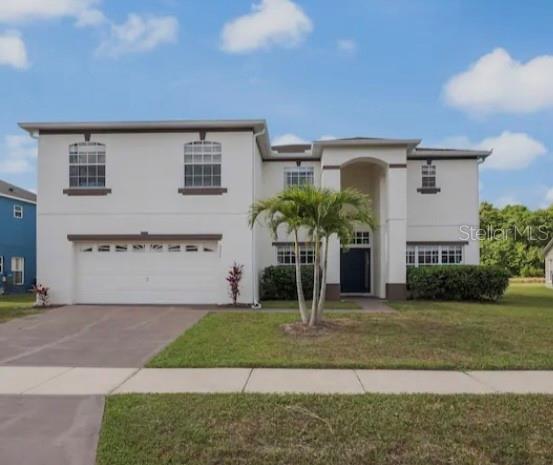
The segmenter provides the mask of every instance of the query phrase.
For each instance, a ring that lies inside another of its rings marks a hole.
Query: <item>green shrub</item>
[[[412,299],[445,300],[488,300],[495,301],[502,297],[509,283],[509,273],[502,268],[493,266],[459,265],[453,266],[428,266],[408,269],[407,280],[408,290]]]
[[[530,265],[526,265],[521,268],[521,272],[520,276],[523,277],[544,277],[545,273],[545,272],[544,268],[540,268],[531,266]]]
[[[269,266],[263,270],[260,282],[260,290],[261,300],[297,300],[295,266]],[[311,299],[313,292],[313,266],[301,266],[302,282],[303,291],[306,299]]]

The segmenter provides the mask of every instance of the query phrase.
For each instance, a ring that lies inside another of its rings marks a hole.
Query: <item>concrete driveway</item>
[[[141,367],[154,355],[186,329],[194,324],[205,315],[206,311],[174,307],[136,306],[79,306],[62,307],[46,311],[41,314],[19,319],[15,319],[0,325],[0,365],[27,366],[110,367]]]
[[[131,368],[143,366],[157,352],[205,315],[207,311],[176,307],[134,306],[68,306],[46,311],[40,314],[13,320],[0,325],[0,366],[115,367]],[[104,399],[100,396],[0,396],[0,465],[95,465],[96,448],[103,412]]]

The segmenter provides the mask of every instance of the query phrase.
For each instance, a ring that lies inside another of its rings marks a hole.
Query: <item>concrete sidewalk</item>
[[[198,393],[290,393],[345,394],[382,393],[392,394],[413,393],[447,394],[534,393],[553,394],[553,371],[467,371],[391,370],[307,369],[273,369],[223,368],[163,369],[60,367],[6,367],[0,367],[0,395],[103,395],[125,393],[179,393],[183,392]]]

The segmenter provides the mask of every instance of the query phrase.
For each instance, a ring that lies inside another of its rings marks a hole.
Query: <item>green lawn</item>
[[[297,319],[296,312],[276,313],[234,312],[210,314],[168,346],[148,364],[152,367],[318,367],[452,369],[553,369],[553,291],[542,285],[512,285],[501,303],[419,302],[410,301],[393,304],[400,311],[396,314],[336,313],[327,316],[347,321],[340,329],[318,337],[293,336],[283,333],[280,325]]]
[[[39,311],[32,307],[35,301],[34,295],[28,294],[22,294],[20,295],[0,295],[0,323],[4,322],[11,319],[36,313]]]
[[[178,394],[174,395],[129,395],[108,397],[98,449],[97,465],[205,465],[209,464],[240,465],[368,465],[443,465],[549,465],[553,456],[553,396],[428,396],[424,395],[408,396],[364,395],[355,396],[273,395],[255,395],[249,394],[217,395]]]
[[[297,301],[274,300],[262,301],[262,309],[291,309],[298,310],[298,305]],[[347,310],[359,309],[361,308],[357,303],[350,300],[340,300],[338,301],[329,301],[327,305],[328,308],[337,309],[349,309]],[[309,309],[311,306],[311,302],[306,302]]]

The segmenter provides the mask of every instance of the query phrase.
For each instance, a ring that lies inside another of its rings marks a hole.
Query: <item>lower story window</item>
[[[24,257],[12,257],[11,262],[11,269],[13,277],[13,281],[14,285],[24,285]]]
[[[462,264],[464,261],[464,249],[463,245],[441,245],[415,245],[407,246],[406,255],[406,262],[407,266],[418,266],[439,265]]]
[[[294,245],[290,244],[291,245],[281,245],[277,246],[277,261],[278,265],[293,265],[296,263]],[[305,265],[310,265],[314,263],[314,249],[312,245],[304,245],[302,244],[299,251],[300,255],[300,264]]]
[[[459,245],[452,246],[442,246],[441,251],[442,264],[459,264],[463,262],[463,247]]]

